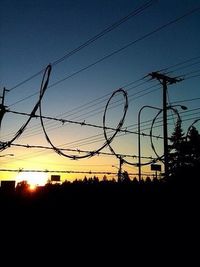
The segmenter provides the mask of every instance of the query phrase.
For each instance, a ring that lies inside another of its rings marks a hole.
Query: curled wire
[[[114,92],[113,92],[112,96],[111,96],[106,105],[104,114],[103,119],[103,124],[104,136],[107,142],[109,148],[112,154],[114,155],[121,160],[122,160],[123,163],[127,163],[127,164],[136,166],[138,164],[129,162],[123,158],[123,160],[115,151],[111,145],[111,142],[109,142],[109,139],[107,135],[106,129],[107,129],[105,124],[106,119],[106,115],[108,107],[109,104],[112,97],[116,94],[120,92],[122,93],[125,100],[124,107],[123,115],[116,129],[115,136],[120,130],[124,122],[128,108],[128,99],[126,91],[125,91],[121,88]]]
[[[200,121],[200,119],[197,119],[188,127],[186,137],[186,141],[188,141],[189,136],[191,129],[195,126],[193,125]]]
[[[46,67],[44,74],[43,75],[43,76],[40,88],[40,95],[39,99],[33,108],[33,109],[30,114],[29,118],[27,120],[20,128],[16,133],[12,139],[10,141],[6,142],[0,142],[0,151],[2,151],[11,146],[14,141],[19,138],[22,134],[33,117],[35,117],[36,112],[38,109],[40,105],[41,101],[48,86],[50,76],[52,68],[50,64]]]
[[[106,139],[105,143],[99,148],[93,151],[91,151],[84,155],[69,155],[63,152],[62,149],[60,149],[54,145],[47,133],[44,123],[42,113],[42,104],[40,100],[39,107],[40,119],[42,128],[46,139],[47,141],[52,147],[55,152],[60,155],[74,160],[80,159],[89,158],[95,155],[98,155],[101,150],[108,146],[110,146],[110,144],[113,140],[117,134],[121,129],[123,125],[126,114],[128,107],[128,102],[127,93],[121,88],[113,92],[108,101],[106,105],[103,117],[103,123],[104,135]],[[106,118],[106,114],[108,107],[109,104],[111,100],[117,93],[122,93],[125,99],[124,109],[124,113],[113,135],[109,138],[108,139],[106,133],[105,135],[106,129],[105,122]],[[42,99],[42,97],[41,97],[43,93],[42,88],[40,94],[40,99]],[[113,149],[113,154],[116,155],[116,154]]]
[[[161,109],[156,115],[153,120],[151,125],[150,132],[150,136],[151,146],[154,152],[157,157],[158,158],[154,160],[156,161],[160,161],[164,163],[164,155],[160,156],[157,152],[155,146],[153,142],[153,129],[155,122],[158,117],[163,111],[163,109]],[[167,107],[168,110],[172,110],[177,116],[177,124],[180,125],[182,121],[180,116],[178,110],[174,108],[171,106]]]
[[[128,108],[128,99],[126,91],[125,91],[121,88],[115,91],[114,91],[107,103],[105,109],[103,117],[103,128],[104,136],[106,140],[108,146],[113,155],[115,155],[118,159],[119,157],[119,156],[115,151],[111,145],[111,141],[117,134],[120,130],[123,125],[126,115]],[[123,115],[118,125],[114,134],[114,135],[109,138],[108,138],[106,130],[107,129],[106,124],[106,116],[108,107],[111,100],[117,93],[122,93],[125,101],[124,104],[124,108]]]

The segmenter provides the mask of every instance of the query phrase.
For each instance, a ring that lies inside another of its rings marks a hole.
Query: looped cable
[[[40,95],[39,99],[33,108],[33,109],[30,114],[29,118],[27,120],[20,128],[11,140],[7,142],[1,143],[0,151],[2,151],[9,147],[15,140],[19,138],[22,134],[33,117],[35,117],[36,112],[38,109],[40,105],[41,101],[48,86],[50,76],[52,68],[50,63],[46,68],[44,73],[43,76],[40,88]]]
[[[104,135],[106,140],[104,144],[99,148],[97,150],[91,151],[84,155],[69,155],[63,152],[62,150],[55,146],[49,137],[44,124],[42,113],[42,104],[40,100],[39,106],[40,118],[41,124],[45,137],[47,141],[51,146],[56,153],[60,155],[74,160],[77,159],[81,159],[93,157],[95,155],[99,155],[99,152],[106,147],[109,146],[113,154],[117,156],[115,152],[111,147],[110,145],[113,140],[117,134],[121,129],[123,125],[127,111],[128,107],[128,100],[127,93],[121,88],[113,92],[106,105],[103,117],[103,125]],[[124,112],[123,116],[118,125],[116,128],[115,133],[109,138],[107,137],[106,130],[105,122],[106,120],[106,114],[108,107],[109,104],[111,100],[117,93],[122,93],[125,99],[124,110]],[[42,89],[41,90],[40,97],[42,100],[43,93]]]
[[[153,141],[153,129],[155,122],[158,117],[163,111],[163,109],[161,109],[156,115],[153,120],[151,125],[150,132],[150,136],[151,146],[154,152],[157,157],[156,161],[158,161],[158,160],[164,163],[164,155],[160,156],[160,154],[159,156],[155,148]],[[181,125],[181,123],[182,121],[180,116],[178,110],[174,108],[171,106],[167,107],[168,111],[169,110],[171,109],[177,116],[177,124]]]
[[[188,127],[186,137],[186,141],[188,141],[189,135],[191,130],[194,126],[196,123],[200,121],[200,119],[197,119]]]
[[[121,88],[115,91],[114,91],[107,103],[105,109],[103,117],[103,126],[104,136],[106,140],[108,146],[110,150],[113,154],[114,155],[118,158],[120,157],[118,155],[110,144],[111,142],[120,130],[124,123],[124,122],[128,108],[128,99],[126,91]],[[106,124],[106,116],[108,107],[111,100],[117,93],[122,93],[125,101],[124,105],[124,109],[122,118],[121,118],[120,122],[119,122],[115,132],[114,135],[109,138],[108,138],[106,130],[107,129]]]

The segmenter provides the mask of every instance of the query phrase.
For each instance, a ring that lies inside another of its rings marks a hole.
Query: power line
[[[183,114],[190,112],[192,112],[200,109],[200,107],[196,108],[190,110],[180,111],[179,113],[180,115]],[[152,119],[148,120],[146,120],[141,122],[140,124],[142,125],[146,124],[144,125],[151,123],[152,121]],[[127,128],[135,129],[137,127],[137,123],[136,123],[129,125]],[[173,115],[168,115],[168,120],[170,120],[170,117]],[[172,102],[171,104],[173,105],[173,104],[177,102]],[[159,117],[159,115],[157,119],[161,118]],[[181,116],[183,117],[186,115]],[[160,123],[162,121],[161,119]],[[156,121],[155,124],[157,123]],[[179,103],[178,101],[177,103]]]
[[[151,0],[140,6],[126,16],[117,21],[100,32],[96,35],[86,41],[79,46],[53,62],[52,63],[51,65],[54,66],[60,63],[71,56],[78,52],[89,45],[102,37],[106,34],[113,30],[131,18],[139,14],[143,11],[150,7],[155,1],[156,0]],[[45,69],[44,67],[43,69],[33,75],[21,82],[9,89],[12,91],[22,85],[36,77],[42,73]]]
[[[60,173],[77,174],[91,174],[98,175],[96,174],[105,175],[117,175],[119,174],[115,172],[105,171],[81,171],[73,170],[75,171],[69,170],[50,170],[46,169],[44,170],[30,169],[26,169],[20,168],[18,169],[0,169],[0,172],[8,172],[27,173],[36,173],[34,172],[41,173]],[[130,175],[139,175],[136,173],[127,173]]]
[[[78,116],[72,119],[80,119],[81,116],[83,121],[89,118],[97,115],[103,112],[104,110],[104,106],[100,106],[102,107],[96,108],[94,109]],[[134,96],[139,94],[143,92],[145,92],[155,87],[156,87],[160,86],[157,84],[142,90],[133,94],[129,95],[129,103],[143,96],[154,92],[160,89],[160,87],[156,89],[155,89],[143,94],[136,97],[134,97]],[[111,103],[109,108],[107,109],[110,110],[117,107],[121,106],[122,102],[123,104],[122,100],[118,100]],[[92,114],[86,117],[84,116],[88,114]],[[126,90],[127,92],[129,91],[127,90]],[[118,103],[120,104],[115,104]],[[97,111],[99,112],[96,112]]]
[[[84,119],[82,120],[89,118],[89,117],[94,116],[99,114],[103,111],[103,107],[99,108],[98,108],[74,118],[72,119],[76,119],[84,116],[88,114],[92,113],[91,116],[84,117]],[[154,87],[159,86],[157,85],[158,84],[154,85],[145,89],[135,93],[131,95],[129,95],[129,102],[133,102],[132,101],[137,99],[145,95],[147,94],[143,94],[139,96],[132,99],[131,98],[138,94],[142,92],[144,92]],[[181,101],[177,101],[171,103],[173,104],[176,103],[187,102],[192,101],[199,100],[200,98],[194,98],[192,99],[185,100]],[[132,87],[126,91],[132,90],[132,89],[137,87],[143,84],[144,83],[140,83],[139,85]],[[118,106],[120,105],[116,105],[114,106],[109,108],[109,110]],[[116,101],[112,103],[112,105],[118,102],[120,102],[121,101]],[[78,111],[76,112],[69,115],[73,115],[77,113],[78,113]],[[100,112],[95,113],[96,110],[100,110]],[[55,129],[54,127],[52,128],[48,128],[51,130]],[[92,104],[89,108],[95,105],[96,104]],[[33,126],[28,129],[32,129],[35,127]],[[148,93],[151,93],[155,91],[153,89],[152,91]],[[34,133],[30,134],[33,135],[37,134],[38,133],[32,134]],[[41,126],[37,126],[38,129]],[[80,110],[83,111],[84,109],[84,108]],[[84,106],[86,105],[82,105],[82,107]],[[92,103],[92,100],[91,102],[88,103]],[[11,132],[10,136],[12,134]],[[120,104],[121,105],[122,101]],[[64,114],[66,113],[61,113]],[[138,79],[137,81],[139,81]],[[100,97],[99,99],[101,99]],[[102,102],[104,102],[103,100]],[[47,124],[49,124],[48,122]],[[57,130],[57,127],[56,128]]]
[[[12,144],[12,146],[28,148],[34,149],[43,149],[43,150],[36,153],[36,154],[40,153],[39,154],[43,153],[47,150],[52,150],[52,148],[43,146],[30,145],[18,144]],[[79,153],[84,153],[91,152],[87,150],[75,149],[62,148],[62,150],[71,151]],[[80,144],[79,146],[96,143],[97,142],[101,142],[105,139],[104,138],[100,138],[102,139],[92,141],[88,143],[82,144],[82,145]],[[129,156],[133,158],[137,158],[139,156],[135,155],[129,155],[117,153],[117,155],[124,157],[129,157]],[[196,119],[200,119],[200,117],[198,116],[196,117],[191,118],[183,120],[182,121],[184,122],[193,120],[191,121],[193,121]],[[104,152],[102,152],[97,155],[102,155],[113,156],[113,154]],[[145,156],[147,157],[142,157],[140,158],[146,159],[150,159],[154,160],[155,158]],[[149,127],[141,130],[144,131],[148,130],[150,129]],[[158,125],[156,126],[153,127],[156,128],[163,126],[161,125]],[[119,135],[115,138],[117,138],[125,135],[123,134]],[[142,132],[141,135],[144,136],[146,135]],[[28,155],[28,158],[30,158],[30,152]],[[31,155],[35,154],[35,152],[32,152]],[[171,125],[171,123],[168,124]]]
[[[51,148],[40,146],[25,145],[19,144],[13,144],[13,146],[19,146],[27,148],[44,148],[45,150],[47,149],[51,149]],[[87,151],[78,149],[74,149],[62,148],[62,150],[65,150],[79,152],[79,153],[84,152],[86,153],[90,151]],[[189,121],[197,119],[199,119],[199,115],[198,117],[194,117],[189,119],[181,120],[184,121]],[[133,158],[136,157],[137,159],[137,156],[135,155],[128,155],[118,154],[120,157],[120,155],[125,157],[132,156]],[[105,138],[102,138],[96,141],[88,142],[90,143],[89,144],[101,141]],[[101,155],[111,155],[110,153],[106,153],[105,151],[105,153],[102,152],[98,154]],[[141,157],[143,158],[150,159],[154,159],[151,157]],[[145,131],[151,129],[149,128],[145,128],[147,129],[142,129],[142,131]],[[154,128],[157,128],[163,125],[157,125],[159,126],[154,126]],[[126,134],[122,134],[116,137],[124,136]],[[140,135],[145,136],[145,134],[143,133]],[[67,145],[65,144],[61,145],[59,146],[62,146]],[[83,144],[85,145],[89,143],[87,143]],[[29,157],[30,159],[30,155],[29,153]],[[87,139],[86,137],[85,139]],[[71,143],[73,143],[72,141]],[[79,146],[81,146],[80,144]],[[170,123],[169,124],[170,126]],[[40,152],[41,154],[41,151]],[[113,154],[112,155],[113,157]]]
[[[194,62],[184,66],[177,68],[173,70],[171,70],[167,72],[166,73],[166,74],[173,73],[173,72],[181,70],[195,65],[200,64],[200,61],[196,61],[198,62]],[[187,75],[186,73],[185,75]]]
[[[99,142],[102,142],[104,139],[104,137],[94,140],[86,142],[75,144],[73,145],[76,146],[80,146],[78,147],[82,146],[89,145]],[[150,130],[149,126],[148,128],[146,128],[142,129],[142,133],[140,135],[143,137],[148,137],[152,136],[154,138],[159,139],[163,139],[163,137],[159,135],[155,136],[157,135],[152,135],[144,133],[144,131]],[[199,118],[199,116],[195,117],[189,119],[183,120],[181,121],[184,122],[194,120]],[[117,138],[121,137],[126,135],[126,134],[122,133],[115,137]],[[163,126],[163,124],[159,125],[153,127],[155,128],[158,128]],[[168,140],[170,140],[170,137],[168,137]],[[172,124],[168,123],[170,124],[168,125],[174,125]],[[128,136],[129,133],[127,133]]]
[[[20,127],[20,128],[16,133],[15,135],[9,142],[5,143],[0,143],[1,146],[0,149],[3,150],[10,146],[17,138],[19,138],[21,135],[25,130],[27,126],[31,120],[36,114],[36,112],[41,104],[41,101],[48,86],[48,84],[51,72],[51,65],[48,65],[46,68],[44,73],[43,76],[40,88],[40,97],[39,99],[33,108],[31,114],[30,112],[28,120]]]
[[[31,113],[27,115],[28,114],[23,113],[23,115],[26,115],[29,117],[25,124],[21,127],[12,139],[8,142],[1,142],[1,150],[3,150],[9,147],[24,131],[26,127],[30,121],[33,117],[38,117],[40,118],[41,126],[47,142],[50,144],[56,153],[65,157],[72,159],[80,159],[87,158],[91,157],[95,155],[111,143],[117,134],[121,129],[123,125],[127,111],[128,107],[128,100],[127,93],[122,89],[121,88],[113,92],[108,101],[106,105],[103,117],[103,129],[104,133],[107,129],[105,125],[106,111],[107,113],[108,106],[112,98],[117,94],[122,94],[125,102],[124,104],[124,108],[123,115],[116,128],[115,129],[113,128],[114,132],[111,137],[109,137],[101,147],[85,155],[79,156],[81,155],[68,155],[63,152],[60,148],[55,146],[49,137],[49,136],[44,125],[43,119],[47,117],[43,117],[42,114],[42,110],[41,101],[47,87],[51,71],[51,65],[48,65],[43,76],[43,77],[40,89],[40,98],[34,107]],[[100,126],[89,124],[86,125],[88,126],[92,126],[97,128],[101,127]],[[80,122],[70,121],[70,123],[80,124]],[[36,112],[39,107],[39,115],[40,116],[36,115]],[[48,117],[48,118],[49,119],[59,120],[56,118]],[[60,121],[64,124],[67,121],[65,120]],[[81,122],[81,126],[85,125],[85,122]]]
[[[135,129],[137,126],[137,124],[132,124],[134,125],[127,126],[125,131],[124,129],[123,131],[123,127],[121,131],[122,132],[124,131],[126,133],[132,133],[132,131],[127,130],[130,129]],[[200,108],[196,108],[194,109],[181,112],[180,113],[180,114],[184,114],[190,112],[198,110]],[[147,120],[147,121],[140,123],[143,124],[147,124],[145,123],[151,122],[151,120]],[[178,103],[183,101],[175,101],[177,102],[172,102],[172,104]],[[91,136],[87,138],[82,139],[84,140],[93,138]],[[13,112],[11,111],[9,112],[14,113],[21,114],[20,112]],[[56,117],[56,120],[58,120],[62,122],[63,119],[57,119]],[[98,136],[102,135],[100,133],[99,135],[95,135],[95,137]],[[104,127],[100,126],[98,126],[102,129]],[[79,125],[83,124],[80,121]],[[29,116],[28,115],[30,114],[26,114],[25,112],[25,115]],[[136,127],[134,127],[132,126],[136,125]],[[22,115],[24,115],[24,114],[23,112]],[[170,118],[170,116],[167,117]],[[158,122],[159,121],[155,122],[158,123]],[[113,130],[112,127],[111,130]],[[157,138],[156,135],[155,137]],[[185,101],[187,101],[186,99]],[[193,115],[192,113],[191,115]],[[54,119],[53,117],[52,119]]]
[[[53,87],[70,78],[88,69],[105,60],[122,51],[133,45],[138,42],[143,40],[156,33],[173,24],[194,13],[199,11],[200,9],[200,7],[197,8],[192,10],[186,13],[181,16],[177,17],[177,18],[166,23],[161,26],[150,32],[131,42],[117,50],[116,50],[109,54],[92,63],[73,73],[57,81],[50,85],[49,84],[49,88],[52,87]],[[34,94],[30,95],[33,96],[33,95]],[[15,88],[10,88],[13,89]]]
[[[103,112],[104,110],[104,106],[100,106],[102,107],[97,108],[80,115],[73,118],[72,119],[72,120],[76,120],[81,118],[82,121],[84,121],[89,118],[97,115]],[[144,92],[155,87],[156,87],[160,86],[157,84],[152,86],[140,91],[141,92],[137,92],[129,96],[130,102],[150,93],[152,93],[158,90],[160,88],[152,90],[139,96],[135,97],[134,96],[142,92]],[[38,131],[40,127],[40,126],[35,125],[32,126],[28,128],[31,129],[31,134],[27,135],[30,136],[28,137],[33,136],[39,133]],[[108,109],[109,110],[120,106],[123,102],[120,100],[113,102]],[[57,126],[55,127],[52,125],[55,124],[49,121],[46,125],[51,126],[47,128],[49,129],[47,130],[53,130],[58,128]],[[35,128],[36,133],[33,133],[35,126],[36,126],[36,130]],[[8,135],[5,136],[7,137],[10,135],[12,135],[12,133],[11,133]],[[78,113],[78,111],[72,114],[71,115]],[[90,115],[89,115],[85,117],[86,114],[92,114]],[[16,111],[12,111],[10,112],[14,112]],[[92,104],[91,108],[93,106]],[[120,104],[115,104],[118,103]],[[99,112],[94,112],[97,111]],[[66,116],[63,118],[64,119]],[[21,115],[23,115],[22,113]],[[60,125],[59,127],[61,127]],[[17,115],[17,112],[16,113]],[[52,126],[54,127],[51,127]]]
[[[195,78],[200,77],[200,73],[199,75],[194,75],[186,78],[185,80],[187,80]]]
[[[186,63],[190,62],[196,59],[200,58],[200,56],[198,56],[180,62],[176,64],[163,68],[162,70],[167,70],[176,66],[182,65]],[[88,105],[95,102],[96,101],[100,100],[108,96],[109,96],[110,93],[104,95],[103,96],[88,102],[78,107],[74,108],[70,111],[66,111],[69,112],[71,112],[75,110],[79,109]],[[8,106],[9,107],[13,106],[26,100],[38,94],[39,93],[34,93],[13,103]],[[127,87],[133,84],[134,83],[138,82],[144,79],[142,78],[139,79],[134,81],[133,81],[127,84],[125,84],[121,86],[122,88]],[[134,88],[139,86],[143,84],[142,82],[141,84],[137,85],[136,86],[129,89],[127,91],[134,89]],[[191,76],[193,77],[188,77],[190,78],[194,78],[199,76]],[[188,74],[184,74],[184,76],[189,74],[187,73]],[[184,79],[187,80],[187,78]],[[61,113],[60,115],[62,115]],[[184,66],[183,67],[184,69]]]
[[[42,149],[53,150],[53,148],[48,146],[34,145],[17,144],[13,143],[15,144],[12,144],[12,146],[19,147],[21,147],[29,149]],[[77,149],[61,148],[61,150],[66,151],[81,153],[89,153],[92,151]],[[132,158],[138,158],[138,156],[137,155],[133,155],[123,154],[119,153],[118,155],[123,158],[127,157]],[[108,152],[100,152],[96,155],[102,155],[113,156],[113,154]],[[141,158],[148,159],[154,159],[151,157],[143,157]]]
[[[31,172],[46,173],[67,173],[74,174],[72,173],[77,174],[102,174],[107,175],[105,174],[110,175],[117,175],[117,173],[115,172],[111,172],[107,171],[103,172],[102,170],[102,172],[98,171],[78,171],[74,170],[76,171],[68,170],[42,170],[30,169],[26,169],[21,168],[17,169],[0,169],[0,172],[19,172],[17,173],[25,172],[29,172],[33,173]],[[133,173],[132,175],[134,175]]]
[[[177,22],[190,15],[194,13],[195,12],[200,11],[200,7],[199,7],[188,12],[183,15],[176,18],[176,19],[169,21],[171,22],[166,23],[152,31],[142,36],[137,39],[118,49],[94,62],[83,68],[55,82],[48,87],[53,87],[70,78],[96,65],[118,53],[128,48],[138,42],[143,40],[156,33]]]
[[[199,69],[197,70],[196,70],[186,73],[182,75],[183,77],[186,76],[199,72],[200,72],[200,69]]]
[[[186,99],[178,101],[173,101],[172,104],[181,103],[189,102],[193,101],[200,100],[200,97],[195,98],[187,99]]]
[[[111,94],[109,93],[106,94],[96,99],[94,99],[78,107],[73,108],[72,110],[66,112],[71,112],[75,110],[80,109],[95,102],[100,100],[104,98],[109,96]],[[35,93],[30,95],[15,102],[7,106],[9,107],[13,106],[26,100],[38,94],[37,92]],[[142,80],[144,79],[142,78],[140,78],[138,79],[128,83],[121,86],[120,87],[120,88],[124,88],[129,86]],[[136,86],[137,87],[140,85]]]
[[[88,107],[89,108],[95,105],[97,105],[93,102],[98,100],[102,100],[98,103],[104,102],[105,101],[100,99],[103,99],[105,97],[109,95],[110,94],[107,94],[103,96],[98,98],[95,100],[89,102],[85,104],[80,106],[82,109],[71,114],[69,115],[73,115],[86,109],[86,108],[83,108],[89,104],[93,104],[92,105]],[[94,116],[100,113],[101,112],[94,113],[96,110],[96,109],[94,110],[90,111],[83,115],[81,115],[81,117],[85,116],[86,114],[90,114],[90,112],[92,112],[92,115],[85,118],[83,119],[86,119],[92,116]],[[190,61],[194,59],[198,58],[200,57],[196,57],[179,63],[174,65],[175,66],[180,65],[186,62]],[[129,91],[139,86],[140,86],[147,82],[146,81],[139,84],[128,89],[126,90]],[[128,86],[132,84],[142,80],[143,78],[137,80],[127,84],[122,87],[124,87]],[[148,88],[129,96],[129,99],[133,96],[140,93],[140,92],[148,90]],[[195,73],[200,70],[196,70],[198,71],[194,71],[186,74],[181,75],[184,76],[193,73]],[[76,108],[75,108],[70,111],[72,112],[74,110],[78,109]],[[138,97],[138,98],[141,97],[145,95],[145,94]],[[101,108],[98,108],[97,110],[101,110]],[[76,119],[80,117],[80,116],[75,118],[73,119]],[[170,67],[166,68],[164,69],[169,69]],[[153,87],[149,87],[149,89],[151,88]],[[135,97],[134,100],[137,99]],[[33,125],[31,128],[34,127]],[[130,103],[132,101],[131,99]],[[111,108],[112,107],[108,108],[111,109]],[[61,113],[64,114],[66,113]],[[116,103],[115,101],[114,103]]]
[[[197,109],[191,109],[193,110],[189,110],[187,111],[181,112],[181,114],[187,112],[191,112]],[[200,98],[197,98],[195,99],[183,100],[186,101],[196,100]],[[180,102],[183,102],[181,101],[175,101],[177,102],[173,102],[172,104]],[[133,125],[126,127],[129,128],[132,126],[135,126]],[[16,113],[20,114],[22,113],[14,112],[12,113]],[[59,119],[59,121],[62,121],[64,119]],[[79,124],[82,124],[82,122],[79,122]],[[28,115],[30,114],[25,114]],[[57,118],[56,120],[58,120]],[[127,130],[126,132],[128,132]]]
[[[180,61],[180,62],[169,66],[159,70],[158,72],[163,72],[175,67],[185,64],[192,61],[200,58],[200,56],[195,56],[197,57],[193,57],[183,61]]]
[[[110,127],[106,127],[99,125],[83,122],[74,121],[65,119],[53,118],[55,117],[42,116],[43,119],[51,120],[56,121],[58,121],[62,123],[62,124],[69,123],[73,124],[77,124],[81,126],[87,126],[96,128],[101,129],[110,130],[115,131],[117,129]],[[29,116],[30,118],[31,114],[22,112],[12,111],[10,110],[7,112],[20,115]],[[119,132],[122,132],[126,134],[128,133],[133,134],[139,134],[136,132],[130,131],[126,129],[125,130],[121,129],[120,128]],[[34,118],[40,118],[40,115],[35,115]],[[162,137],[156,136],[152,136],[156,138],[160,138]],[[150,136],[148,135],[144,134],[147,136]]]

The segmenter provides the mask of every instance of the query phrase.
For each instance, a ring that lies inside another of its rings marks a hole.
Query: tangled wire
[[[52,68],[50,64],[46,67],[46,68],[44,72],[41,84],[40,89],[39,99],[33,108],[28,119],[27,120],[19,129],[11,140],[7,142],[1,142],[0,145],[0,151],[2,151],[11,146],[13,142],[21,136],[32,118],[36,117],[36,113],[39,108],[39,115],[42,128],[46,139],[56,153],[60,155],[74,160],[79,159],[88,158],[98,154],[98,153],[106,147],[110,145],[113,140],[121,129],[123,125],[126,115],[128,107],[128,100],[127,93],[122,89],[121,88],[113,92],[108,101],[105,108],[103,118],[103,127],[104,135],[106,140],[103,145],[99,148],[93,151],[89,151],[87,154],[83,155],[70,155],[63,152],[63,151],[53,144],[46,130],[42,114],[42,100],[48,86],[50,76]],[[122,94],[125,100],[124,107],[123,115],[116,128],[112,136],[108,138],[106,132],[106,115],[109,104],[112,98],[118,94]],[[114,155],[116,155],[116,153],[112,150]]]
[[[164,155],[160,156],[157,152],[155,148],[155,146],[153,142],[153,129],[155,122],[158,117],[163,111],[163,109],[161,109],[156,115],[153,120],[151,125],[150,132],[150,136],[151,146],[154,152],[157,157],[154,161],[155,162],[158,161],[160,161],[164,163]],[[168,110],[172,110],[175,114],[177,117],[177,125],[181,125],[181,118],[179,114],[178,110],[171,106],[168,106],[167,108]],[[143,164],[145,165],[153,163],[154,162],[149,162],[150,163]]]
[[[35,117],[37,111],[41,103],[41,101],[48,86],[50,76],[52,68],[50,64],[46,67],[44,74],[43,75],[43,76],[40,88],[40,95],[39,99],[33,108],[33,109],[30,114],[29,118],[27,120],[20,128],[16,133],[12,139],[10,141],[6,142],[1,142],[0,145],[0,151],[2,151],[11,146],[13,142],[21,136],[25,130],[27,126],[31,120],[31,119]]]

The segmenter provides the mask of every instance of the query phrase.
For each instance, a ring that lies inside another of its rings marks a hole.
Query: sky
[[[102,126],[103,116],[107,102],[114,91],[121,88],[127,91],[129,105],[124,122],[124,129],[138,131],[138,112],[145,105],[162,108],[162,89],[158,80],[149,80],[149,72],[160,71],[172,77],[181,77],[185,79],[168,87],[168,104],[186,105],[189,110],[183,111],[178,107],[183,122],[182,126],[185,132],[194,120],[199,118],[200,50],[200,37],[199,33],[200,21],[200,9],[180,19],[184,15],[200,7],[200,0],[159,0],[155,1],[135,0],[99,0],[92,1],[86,0],[50,1],[44,0],[28,1],[2,0],[0,14],[0,94],[2,95],[3,87],[10,91],[5,94],[5,104],[8,110],[21,112],[30,113],[38,100],[40,86],[45,67],[49,64],[53,64],[49,84],[42,101],[42,115],[89,123]],[[88,159],[72,160],[57,154],[51,150],[11,146],[0,153],[0,169],[52,170],[118,172],[119,159],[112,155],[99,155]],[[56,147],[92,151],[100,148],[105,141],[102,129],[91,127],[45,120],[44,123],[50,139]],[[32,146],[50,146],[45,137],[39,119],[33,118],[23,133],[14,143]],[[1,124],[0,141],[6,142],[12,139],[28,117],[6,112]],[[112,143],[115,153],[138,156],[138,135],[119,133]],[[116,127],[123,116],[124,108],[123,94],[118,93],[110,100],[106,116],[106,127]],[[101,37],[59,62],[57,61],[106,29],[140,7],[150,5],[138,14],[131,17]],[[0,180],[7,179],[45,179],[50,177],[51,173],[30,173],[2,171],[0,175]],[[141,114],[142,131],[148,135],[152,120],[158,112],[152,108],[145,108]],[[141,136],[142,149],[142,156],[154,157],[149,138]],[[159,154],[163,154],[162,139],[154,138],[154,144]],[[173,128],[177,117],[169,111],[169,136]],[[83,178],[85,174],[62,174],[62,180],[68,179]],[[123,164],[123,170],[136,174],[139,170],[134,166]],[[154,135],[162,136],[162,127],[156,127],[153,131]],[[144,173],[150,173],[150,165],[142,169]],[[125,158],[131,162],[137,163],[138,158]],[[82,153],[68,152],[72,155],[83,155]],[[102,152],[110,152],[109,148],[104,148]],[[199,129],[199,122],[194,125]],[[115,175],[107,175],[112,179]],[[39,75],[34,75],[42,70]],[[141,161],[146,162],[146,158]]]

